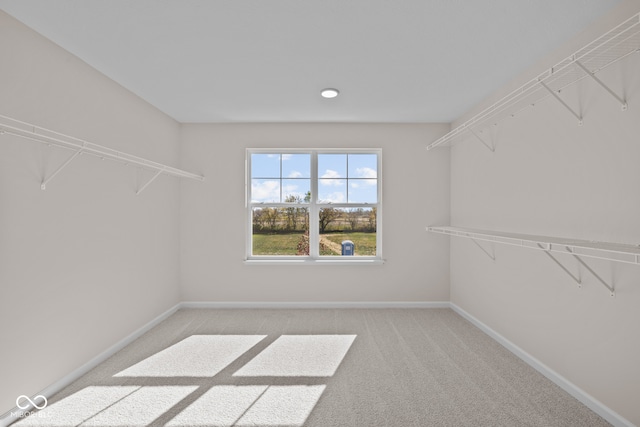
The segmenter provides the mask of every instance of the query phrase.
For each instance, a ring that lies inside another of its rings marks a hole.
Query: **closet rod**
[[[468,238],[474,240],[502,244],[571,255],[631,264],[640,265],[640,245],[635,245],[564,238],[556,237],[483,230],[449,226],[429,226],[426,231],[457,237]]]
[[[427,146],[428,151],[444,144],[453,142],[470,130],[480,131],[496,124],[503,118],[513,116],[529,106],[533,106],[551,94],[568,108],[581,123],[582,115],[573,111],[557,95],[562,89],[587,77],[592,79],[609,93],[621,104],[622,110],[627,110],[627,103],[625,99],[617,94],[602,81],[594,75],[614,63],[634,53],[640,52],[640,13],[636,13],[630,18],[604,34],[560,62],[551,67],[498,100]]]
[[[12,118],[4,115],[0,115],[0,134],[8,134],[49,145],[60,147],[76,151],[76,154],[88,154],[97,156],[103,159],[107,159],[117,161],[126,165],[135,165],[146,169],[173,176],[200,181],[204,181],[204,176],[192,173],[124,152],[97,144],[78,138]]]

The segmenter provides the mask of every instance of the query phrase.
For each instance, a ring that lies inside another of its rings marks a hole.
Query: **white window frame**
[[[247,148],[245,162],[246,253],[245,264],[279,264],[283,263],[300,264],[379,264],[383,263],[382,250],[382,190],[383,185],[382,168],[382,149],[378,148],[369,149],[359,148],[309,149],[295,149],[287,148],[273,149]],[[253,221],[252,215],[254,207],[291,207],[292,203],[252,203],[251,198],[251,154],[310,154],[311,158],[310,188],[312,197],[310,203],[303,205],[309,208],[309,255],[284,256],[252,255]],[[318,193],[318,154],[377,154],[377,203],[319,203],[317,199]],[[319,251],[319,215],[320,209],[325,207],[338,208],[377,208],[376,217],[376,256],[320,256]]]

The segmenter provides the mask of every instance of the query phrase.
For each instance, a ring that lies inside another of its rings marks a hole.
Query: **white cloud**
[[[292,154],[283,154],[282,153],[281,158],[283,161],[290,160],[292,158]]]
[[[327,169],[323,175],[321,175],[321,178],[340,178],[340,174],[336,171],[335,170]]]
[[[294,171],[291,171],[287,177],[290,178],[301,178],[303,176],[301,172],[293,170]]]
[[[358,168],[356,169],[356,173],[357,175],[353,178],[377,178],[377,173],[374,169],[366,167],[361,167],[363,168]]]
[[[282,189],[282,192],[283,202],[287,200],[285,199],[291,196],[296,196],[302,198],[300,199],[304,199],[304,194],[299,190],[299,186],[295,185],[284,185]]]
[[[257,183],[253,182],[251,192],[253,201],[261,202],[262,201],[280,201],[280,185],[279,181],[271,180],[267,180],[265,181],[260,181]]]
[[[332,193],[321,194],[320,196],[321,202],[326,203],[345,203],[346,201],[345,193],[343,192],[334,192]]]
[[[377,183],[377,180],[367,179],[362,179],[360,180],[350,180],[349,183],[350,187],[356,189],[356,188],[360,188],[375,187]]]
[[[358,178],[360,179],[350,181],[351,188],[359,188],[377,186],[377,173],[374,169],[366,167],[356,168],[356,176],[351,178]]]
[[[289,185],[284,185],[283,188],[283,193],[290,193],[295,191],[298,189],[298,185],[291,184]]]
[[[343,180],[335,178],[340,178],[340,174],[334,170],[327,169],[323,175],[321,175],[319,182],[321,185],[332,186],[340,186],[344,185]]]

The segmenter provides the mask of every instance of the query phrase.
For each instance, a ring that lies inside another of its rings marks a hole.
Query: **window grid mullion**
[[[319,213],[317,200],[318,198],[318,159],[316,151],[311,151],[311,195],[309,215],[309,254],[311,258],[319,258],[319,226],[318,222],[319,218]]]
[[[253,196],[252,191],[252,174],[251,153],[247,152],[245,159],[245,196],[246,216],[246,220],[248,223],[248,231],[245,238],[246,246],[246,254],[247,258],[252,257],[253,247],[253,207],[251,201]]]
[[[349,154],[346,154],[346,168],[345,172],[346,188],[346,201],[348,204],[349,200]]]
[[[280,168],[279,175],[279,182],[280,202],[283,202],[282,193],[282,154],[283,153],[279,154],[279,164]]]

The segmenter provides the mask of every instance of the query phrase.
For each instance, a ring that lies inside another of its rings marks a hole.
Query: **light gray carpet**
[[[29,417],[13,426],[127,426],[144,425],[184,427],[189,426],[377,426],[604,426],[608,423],[523,362],[450,309],[386,309],[220,310],[190,309],[181,310],[135,342],[51,398],[41,417]]]

